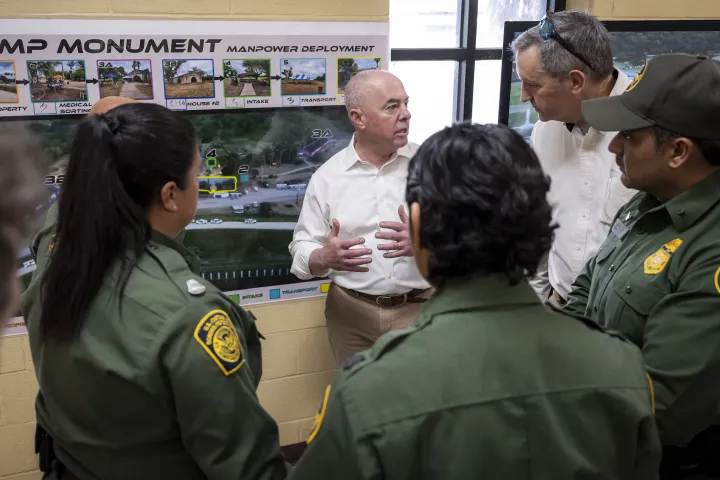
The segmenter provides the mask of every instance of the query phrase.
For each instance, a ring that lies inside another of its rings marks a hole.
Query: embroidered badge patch
[[[48,252],[52,252],[52,251],[55,247],[57,234],[53,234],[51,237],[48,247]]]
[[[205,315],[199,322],[194,333],[194,337],[227,377],[238,371],[245,361],[240,340],[235,328],[228,315],[224,311],[214,310]]]
[[[628,92],[634,89],[643,77],[647,69],[648,63],[647,65],[647,61],[640,71],[634,78],[631,82],[626,90],[626,92]]]
[[[720,269],[719,267],[715,273],[714,280],[714,284],[717,291],[720,295]]]
[[[644,265],[644,274],[655,275],[663,271],[673,253],[682,245],[683,241],[679,238],[665,244],[653,254],[646,258]]]
[[[307,444],[309,444],[313,441],[317,434],[322,424],[326,410],[331,390],[331,385],[328,385],[326,389],[322,405],[319,412],[315,417],[315,419],[312,431],[307,440]]]

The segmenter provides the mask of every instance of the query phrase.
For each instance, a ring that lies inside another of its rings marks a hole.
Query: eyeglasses
[[[571,45],[564,40],[558,33],[555,26],[550,17],[551,12],[548,12],[539,23],[539,35],[546,41],[552,39],[558,43],[567,51],[581,61],[592,70],[592,66],[587,59],[574,50]]]

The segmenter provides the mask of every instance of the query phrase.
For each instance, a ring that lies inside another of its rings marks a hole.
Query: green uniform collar
[[[505,277],[495,276],[476,276],[468,278],[456,279],[439,288],[426,304],[418,321],[419,326],[428,322],[432,317],[438,314],[466,310],[479,310],[498,307],[525,305],[537,305],[542,303],[530,285],[524,279],[519,285],[511,286]]]
[[[671,218],[674,225],[680,233],[690,227],[697,221],[720,200],[720,169],[699,182],[691,188],[672,199],[666,202],[663,206],[667,211]]]
[[[176,251],[184,258],[190,268],[195,274],[199,274],[200,270],[200,259],[177,240],[173,239],[158,231],[153,229],[151,232],[151,239],[148,246],[151,249],[158,245],[164,246]],[[184,236],[182,232],[177,238],[181,238]]]

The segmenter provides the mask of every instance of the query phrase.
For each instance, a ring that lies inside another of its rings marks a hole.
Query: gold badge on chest
[[[644,274],[656,275],[663,271],[673,253],[682,245],[683,241],[678,238],[667,243],[647,258],[644,262]]]

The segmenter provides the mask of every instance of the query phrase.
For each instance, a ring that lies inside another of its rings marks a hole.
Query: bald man
[[[410,114],[408,110],[408,98],[401,80],[388,72],[376,70],[360,72],[349,81],[345,89],[345,105],[355,132],[348,147],[336,154],[315,172],[308,185],[299,219],[289,248],[293,258],[292,272],[303,281],[323,276],[333,280],[326,299],[325,313],[329,339],[336,358],[340,364],[373,345],[377,338],[390,330],[406,328],[411,325],[432,291],[417,269],[409,242],[407,208],[404,200],[408,165],[418,146],[408,141]]]
[[[137,100],[125,97],[113,96],[109,96],[103,98],[94,104],[90,111],[90,114],[102,114],[116,107],[124,104],[133,103],[138,103]]]

